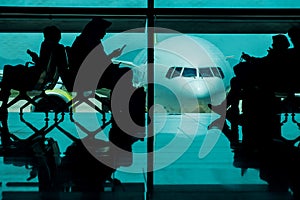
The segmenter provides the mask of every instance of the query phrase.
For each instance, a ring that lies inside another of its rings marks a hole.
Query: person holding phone
[[[115,58],[121,55],[126,45],[116,49],[109,54],[106,53],[101,41],[106,34],[106,30],[110,27],[112,23],[100,17],[95,17],[86,25],[80,35],[75,40],[69,50],[67,51],[69,63],[68,73],[62,73],[61,77],[68,91],[82,91],[100,89],[105,88],[110,90],[110,102],[109,102],[112,113],[111,120],[111,128],[109,134],[109,140],[114,144],[124,150],[131,151],[131,145],[139,140],[143,140],[143,137],[138,136],[145,130],[134,130],[127,127],[130,131],[121,129],[123,128],[119,126],[121,120],[123,122],[129,118],[140,127],[145,127],[145,110],[146,94],[143,87],[135,88],[132,83],[133,73],[129,67],[119,67],[119,64],[114,64],[111,59]],[[118,116],[121,113],[127,112],[125,111],[129,109],[129,115],[123,118]],[[114,94],[120,94],[122,98],[117,98],[114,102],[112,99]],[[128,104],[126,99],[129,95],[130,97]],[[130,94],[131,90],[134,93]],[[114,86],[119,86],[118,88]]]
[[[112,63],[111,59],[112,59],[121,55],[126,45],[121,48],[116,49],[109,54],[106,53],[103,46],[101,41],[106,34],[106,30],[110,27],[112,23],[100,17],[94,17],[91,21],[87,23],[80,35],[76,37],[71,47],[67,49],[67,53],[69,65],[67,69],[61,69],[60,72],[62,80],[69,91],[73,89],[76,78],[80,78],[87,79],[91,80],[91,76],[97,78],[96,76],[100,77],[103,79],[110,79],[111,73],[115,73],[122,74],[131,69],[130,68],[126,69],[119,70],[119,66]],[[99,87],[110,87],[107,89],[112,89],[111,83],[107,84],[106,81],[99,80],[103,85],[98,84]],[[94,59],[93,62],[89,62],[87,65],[84,61],[90,59],[90,60]],[[97,55],[96,59],[91,57],[95,51]]]

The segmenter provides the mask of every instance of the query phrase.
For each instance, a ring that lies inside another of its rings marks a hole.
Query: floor
[[[242,178],[240,169],[232,167],[232,152],[229,150],[227,141],[222,136],[218,136],[218,140],[215,145],[206,156],[200,156],[201,149],[205,147],[204,145],[207,133],[203,133],[207,126],[203,120],[209,119],[204,115],[196,124],[203,124],[195,130],[196,135],[191,135],[192,122],[197,118],[193,115],[186,115],[184,116],[171,116],[167,117],[165,124],[161,125],[162,118],[158,116],[159,122],[155,125],[160,126],[160,131],[156,138],[156,146],[159,150],[156,155],[155,161],[158,167],[154,174],[154,182],[153,193],[147,193],[145,171],[147,167],[146,156],[142,157],[140,162],[137,157],[133,158],[134,165],[129,167],[122,167],[116,172],[116,176],[123,182],[122,186],[110,187],[104,192],[100,194],[84,194],[76,192],[51,193],[43,194],[38,192],[38,180],[26,181],[28,177],[28,170],[24,169],[26,168],[5,164],[1,158],[0,167],[0,175],[1,193],[2,199],[8,200],[19,199],[28,199],[32,200],[39,199],[75,199],[127,200],[140,200],[144,199],[153,200],[182,200],[191,199],[216,200],[220,199],[233,200],[291,200],[291,192],[283,193],[274,193],[268,192],[267,184],[259,179],[257,171],[251,169]],[[10,113],[9,120],[9,125],[10,131],[25,139],[33,133],[32,129],[28,128],[28,123],[32,124],[39,129],[43,128],[45,125],[42,115],[33,113],[24,113],[24,121],[20,120],[18,113]],[[86,134],[84,130],[97,130],[89,117],[82,113],[77,119],[85,125],[85,129],[80,129],[71,122],[66,114],[66,122],[61,124],[62,127],[75,137]],[[59,137],[59,141],[64,145],[61,147],[62,153],[73,141],[55,127],[48,135],[52,137]],[[184,152],[180,152],[180,156],[169,163],[165,165],[168,160],[186,143],[189,145]],[[145,151],[146,146],[146,142],[138,142],[135,147],[135,151],[140,152]],[[175,124],[179,124],[177,120],[184,120],[188,119],[186,127],[176,128]],[[50,128],[54,120],[51,114],[48,126]],[[168,149],[164,148],[166,144],[172,143],[176,143]],[[294,124],[288,124],[292,129]],[[176,135],[171,134],[177,131]],[[176,137],[179,141],[177,144]]]

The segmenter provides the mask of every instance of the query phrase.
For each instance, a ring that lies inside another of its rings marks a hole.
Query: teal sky
[[[300,8],[300,1],[294,0],[229,0],[231,1],[225,0],[181,0],[177,1],[165,0],[154,0],[155,7],[173,7],[206,8],[269,8]],[[5,0],[0,3],[0,5],[7,6],[51,6],[58,7],[62,6],[81,7],[134,7],[147,7],[147,0],[113,0],[109,1],[105,0],[24,0]]]
[[[234,64],[239,61],[240,56],[243,51],[251,55],[260,57],[265,56],[269,47],[270,47],[272,34],[194,34],[197,36],[205,39],[217,46],[221,50],[225,56],[229,56],[233,58],[230,63]],[[23,63],[30,60],[30,56],[25,53],[28,48],[34,51],[39,52],[40,44],[43,39],[42,33],[0,33],[0,41],[1,45],[0,52],[0,69],[6,64],[13,65]],[[138,49],[144,47],[144,41],[137,36],[126,39],[127,48],[123,51],[125,52]],[[79,33],[63,33],[62,36],[61,43],[65,45],[71,45],[74,40]],[[122,41],[115,40],[117,41],[109,44],[112,46],[104,46],[108,54],[113,50],[123,45]],[[163,35],[157,35],[157,42],[162,41],[169,36]],[[104,42],[107,38],[115,36],[113,34],[108,34],[104,40]]]
[[[205,34],[199,35],[198,36],[206,39],[217,46],[224,54],[226,56],[232,56],[237,61],[243,51],[258,57],[266,55],[268,47],[270,46],[272,34]],[[184,0],[179,1],[163,0],[154,0],[155,4],[155,7],[171,7],[210,8],[300,8],[300,0],[230,0],[232,1],[224,0]],[[4,64],[17,64],[28,61],[29,57],[26,53],[27,48],[32,50],[38,52],[40,44],[43,39],[42,34],[36,33],[28,33],[24,34],[20,33],[0,33],[0,40],[1,44],[0,53],[0,68],[2,68]],[[147,6],[147,0],[94,0],[7,0],[3,1],[0,1],[0,6],[34,6],[77,7],[115,7],[128,8],[126,7],[142,8]],[[65,45],[71,45],[78,33],[63,33],[61,43]],[[139,41],[131,40],[129,46],[134,49]],[[116,44],[116,48],[117,48],[123,44]]]

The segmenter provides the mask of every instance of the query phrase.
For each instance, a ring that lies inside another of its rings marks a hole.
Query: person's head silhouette
[[[82,32],[82,34],[88,36],[88,37],[92,37],[96,38],[100,40],[101,39],[105,36],[106,32],[106,29],[110,27],[112,24],[112,23],[100,17],[95,17],[87,24]]]
[[[272,36],[273,44],[272,42],[272,47],[275,49],[279,49],[279,50],[283,49],[287,49],[290,45],[290,44],[286,36],[282,34],[280,34]]]
[[[45,27],[43,31],[44,37],[46,41],[50,41],[58,43],[60,41],[61,37],[61,30],[55,26],[48,26],[46,27]]]
[[[299,48],[300,46],[300,27],[293,27],[288,30],[288,36],[290,37],[292,44],[293,42],[294,47],[295,47]]]

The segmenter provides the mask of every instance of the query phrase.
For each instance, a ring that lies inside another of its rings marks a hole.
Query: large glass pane
[[[267,183],[260,179],[258,171],[250,168],[245,175],[241,177],[241,169],[233,166],[233,153],[228,140],[218,129],[208,129],[208,125],[214,120],[218,118],[218,114],[212,112],[207,108],[207,104],[220,102],[217,96],[214,96],[214,89],[218,88],[219,83],[223,84],[225,90],[227,90],[229,85],[229,81],[233,74],[230,72],[235,65],[240,62],[240,58],[243,52],[256,57],[262,57],[267,55],[272,42],[272,36],[277,33],[272,34],[199,34],[187,35],[202,39],[200,40],[193,38],[199,48],[194,48],[193,44],[188,41],[182,42],[179,34],[175,35],[157,34],[157,46],[161,43],[167,44],[167,40],[171,40],[169,49],[160,50],[156,52],[156,71],[155,76],[156,80],[160,80],[161,86],[155,88],[155,102],[157,107],[155,114],[155,162],[154,185],[210,184],[215,185],[246,184],[256,184],[263,185]],[[193,79],[181,77],[180,79],[169,79],[162,77],[164,66],[166,73],[170,66],[186,66],[198,62],[195,67],[207,67],[220,67],[224,73],[224,79],[216,77]],[[284,128],[284,136],[290,138],[295,138],[297,134],[290,135],[292,132],[286,131],[293,125],[288,123]],[[215,58],[221,58],[227,61],[231,70],[226,69],[226,65],[221,65]],[[196,55],[189,60],[189,55]],[[210,60],[214,60],[214,62],[206,63]],[[164,60],[159,56],[164,55]],[[167,51],[171,55],[165,55]],[[240,126],[240,137],[242,135]],[[183,52],[181,55],[177,52]],[[198,59],[193,60],[196,56]]]
[[[155,0],[155,7],[160,8],[299,8],[300,4],[298,1],[288,0],[281,0],[276,2],[268,0],[256,0],[258,1],[244,0],[240,1],[240,0],[227,1],[221,0],[214,1],[204,0],[198,0],[194,1],[190,0],[186,1],[173,1]],[[95,7],[130,8],[136,8],[147,7],[147,1],[140,0],[138,1],[131,0],[129,1],[123,0],[105,1],[98,1],[94,0],[88,1],[76,1],[68,0],[58,1],[60,0],[52,1],[48,0],[44,1],[22,1],[20,0],[16,1],[8,0],[0,3],[0,5],[5,6],[38,6],[45,7],[49,6],[58,7]]]
[[[0,33],[0,41],[2,44],[0,48],[0,65],[1,77],[4,65],[11,65],[24,64],[32,59],[25,51],[29,49],[35,52],[39,53],[41,43],[44,39],[42,33]],[[134,58],[140,64],[145,63],[147,54],[140,52],[146,48],[146,35],[143,33],[139,34],[138,33],[127,33],[113,34],[107,33],[102,41],[105,51],[109,54],[114,50],[121,47],[126,43],[122,56],[116,59],[115,63],[121,63],[119,67],[134,67]],[[62,128],[76,137],[86,136],[89,131],[93,134],[97,133],[94,138],[107,141],[108,137],[108,133],[110,125],[102,131],[98,133],[94,131],[99,129],[99,124],[102,124],[100,112],[95,120],[92,111],[88,106],[83,105],[76,108],[73,112],[78,125],[84,127],[83,129],[76,127],[74,123],[70,123],[70,118],[67,116],[61,124]],[[128,163],[118,168],[113,178],[117,178],[123,183],[142,183],[141,190],[146,179],[145,174],[147,159],[146,148],[147,140],[143,141],[138,140],[134,143],[132,151],[132,164]],[[25,123],[19,120],[19,111],[20,107],[24,102],[22,101],[9,108],[9,116],[8,125],[10,132],[22,137],[28,136],[32,133]],[[19,179],[21,176],[27,178],[29,170],[19,170],[20,176],[14,176],[15,171],[19,168],[10,168],[1,158],[0,163],[1,172],[5,170],[5,175],[1,176],[1,181],[4,185],[10,181],[26,181]],[[64,154],[73,141],[56,128],[46,135],[55,139],[58,143],[62,156],[64,156]],[[60,43],[66,46],[71,46],[73,42],[80,33],[62,33],[62,37]],[[24,109],[26,120],[31,120],[32,116],[36,116],[36,113],[29,113],[31,106]],[[65,92],[59,83],[53,93],[64,96]],[[146,77],[145,73],[141,70],[134,71],[137,77],[137,81]],[[35,125],[43,123],[44,115],[39,118],[34,118],[34,120],[29,122]],[[50,123],[54,122],[53,113],[49,113]],[[12,93],[10,99],[14,98],[16,94]],[[110,119],[110,113],[108,112],[106,118]],[[36,191],[38,187],[34,187],[32,190]],[[39,181],[36,178],[33,182]],[[2,191],[7,190],[2,188]]]
[[[3,70],[3,66],[7,64],[12,65],[21,64],[31,60],[31,58],[26,52],[27,48],[33,51],[38,53],[40,49],[40,45],[43,40],[43,36],[42,33],[6,33],[0,33],[1,37],[0,36],[0,40],[3,45],[4,46],[0,48],[0,69]],[[67,46],[70,46],[74,40],[77,34],[75,33],[63,33],[62,36],[61,43]]]
[[[198,0],[176,1],[170,1],[172,2],[161,0],[156,0],[155,3],[155,7],[160,8],[214,8],[298,8],[300,7],[300,3],[299,1],[289,0],[280,0],[276,1],[268,0],[258,0],[254,1],[250,0],[234,0],[230,1],[222,0],[217,0],[213,1],[207,0]]]
[[[141,0],[124,0],[104,1],[92,0],[86,1],[78,0],[80,1],[68,0],[45,0],[37,1],[33,0],[27,1],[19,0],[13,1],[15,0],[8,0],[6,1],[2,1],[0,4],[2,6],[18,6],[39,7],[91,7],[98,8],[96,7],[103,8],[101,7],[120,8],[131,8],[146,7],[147,3],[147,1]]]
[[[207,129],[208,124],[219,116],[215,113],[211,113],[206,106],[213,101],[218,101],[215,96],[211,96],[215,85],[210,82],[203,82],[189,83],[195,79],[169,79],[165,76],[169,68],[178,66],[189,67],[194,66],[198,68],[202,66],[196,65],[185,57],[176,61],[175,57],[183,55],[177,54],[173,49],[155,50],[155,68],[155,79],[160,85],[155,88],[155,112],[154,116],[155,134],[155,161],[154,184],[158,185],[171,184],[258,184],[266,184],[259,177],[257,170],[250,169],[242,178],[240,169],[233,167],[233,155],[226,137],[218,131]],[[256,57],[262,57],[267,54],[272,41],[271,36],[275,34],[202,34],[184,35],[193,38],[200,52],[188,50],[191,46],[184,46],[185,42],[181,43],[174,37],[183,36],[179,34],[156,34],[155,44],[156,46],[170,39],[176,39],[169,43],[181,49],[188,49],[187,54],[192,54],[203,60],[209,60],[222,57],[223,62],[212,62],[203,66],[221,68],[224,74],[224,79],[216,78],[217,84],[224,84],[224,90],[229,89],[229,81],[233,74],[229,71],[238,63],[243,52]],[[147,58],[146,47],[146,34],[121,33],[123,34],[107,34],[103,42],[105,50],[109,52],[126,44],[123,55],[114,61],[121,62],[121,66],[130,66],[137,69],[137,82],[144,81]],[[30,59],[25,50],[29,49],[39,52],[39,46],[43,38],[41,33],[0,33],[1,46],[0,51],[0,66],[2,67],[6,64],[22,64]],[[134,165],[129,167],[123,167],[114,174],[123,182],[145,182],[145,177],[147,158],[146,141],[140,141],[133,146],[134,155],[133,160]],[[78,33],[63,33],[61,43],[65,45],[71,45]],[[289,123],[284,126],[284,134],[289,138],[293,138],[297,132],[293,130],[293,124]],[[195,91],[202,91],[211,85],[211,90],[206,93],[196,95]],[[66,148],[70,141],[61,136],[62,141],[67,141],[62,150]],[[166,72],[162,73],[162,67],[166,67]],[[169,53],[177,55],[174,57],[169,55]],[[17,127],[12,131],[16,131],[21,127]],[[229,68],[223,67],[224,62]],[[193,95],[188,96],[191,90]]]

